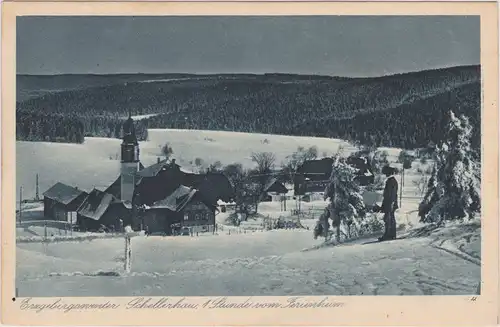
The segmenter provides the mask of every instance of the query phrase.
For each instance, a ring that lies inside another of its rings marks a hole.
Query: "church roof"
[[[164,159],[164,160],[144,168],[137,173],[138,176],[143,177],[153,177],[157,176],[160,171],[170,165],[176,166],[177,168],[181,167],[179,165],[175,164],[175,161],[169,161],[168,159]]]
[[[70,204],[74,200],[82,194],[87,192],[59,182],[55,184],[45,192],[44,191],[43,196],[63,204],[66,205]]]
[[[121,176],[120,176],[103,192],[105,192],[114,196],[119,199],[121,198]]]

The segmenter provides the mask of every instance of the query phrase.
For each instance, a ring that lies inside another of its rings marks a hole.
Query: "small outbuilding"
[[[263,191],[267,193],[282,194],[287,194],[289,190],[286,187],[283,183],[279,182],[276,178],[272,178],[265,186]]]
[[[44,211],[44,216],[46,220],[68,221],[68,217],[71,213],[75,213],[80,205],[83,203],[88,194],[83,190],[58,182],[46,191],[43,193]]]

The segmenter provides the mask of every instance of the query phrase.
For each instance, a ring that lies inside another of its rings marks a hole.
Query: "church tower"
[[[137,139],[133,120],[129,112],[129,117],[123,126],[123,138],[121,146],[121,200],[131,202],[134,194],[136,179],[136,174],[139,169],[139,145]]]

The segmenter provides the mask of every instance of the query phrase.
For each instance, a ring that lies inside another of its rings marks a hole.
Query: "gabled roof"
[[[175,212],[178,212],[184,209],[187,204],[188,204],[198,191],[194,189],[181,185],[173,192],[164,199],[157,201],[150,206],[150,208],[154,208],[159,209],[163,208],[168,209]]]
[[[121,203],[113,195],[108,193],[93,189],[89,194],[85,200],[77,210],[78,214],[91,219],[95,220],[99,220],[109,207],[112,204],[117,203]]]
[[[63,204],[66,205],[70,204],[74,200],[82,194],[87,193],[84,191],[59,182],[55,184],[45,192],[44,191],[43,196]]]
[[[273,178],[265,185],[264,190],[264,192],[273,192],[281,194],[285,194],[288,193],[288,190],[285,185],[284,185],[275,178]]]

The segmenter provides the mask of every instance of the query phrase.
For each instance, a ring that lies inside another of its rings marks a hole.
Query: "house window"
[[[187,213],[184,214],[184,219],[185,221],[189,220],[189,214]]]

